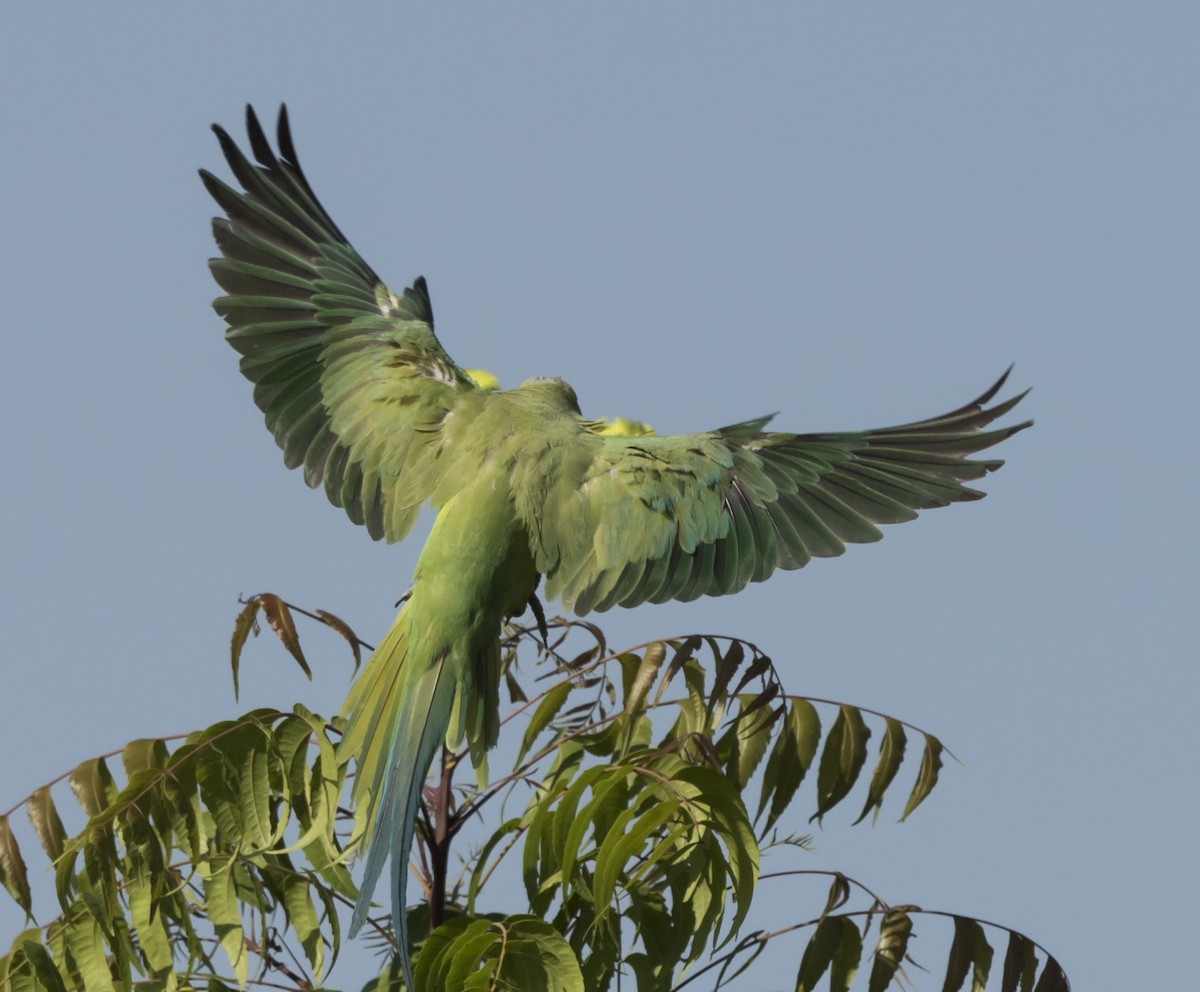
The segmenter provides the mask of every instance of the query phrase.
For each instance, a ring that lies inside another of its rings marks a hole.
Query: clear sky
[[[783,430],[868,428],[940,413],[974,396],[1011,362],[1037,427],[1006,443],[986,501],[930,513],[868,546],[725,599],[638,609],[601,618],[616,644],[697,630],[745,635],[775,655],[793,690],[881,709],[934,731],[963,759],[909,823],[850,826],[850,808],[828,817],[810,866],[843,868],[893,901],[968,913],[1017,926],[1055,951],[1080,990],[1194,986],[1197,651],[1198,336],[1200,14],[1192,3],[629,4],[365,4],[208,4],[11,5],[0,38],[0,326],[5,344],[0,398],[9,451],[0,528],[0,810],[78,761],[134,738],[190,730],[256,705],[340,706],[349,664],[335,637],[308,636],[319,679],[310,687],[270,641],[250,646],[240,704],[232,700],[226,652],[238,594],[268,590],[342,615],[369,641],[382,635],[414,564],[422,533],[397,548],[377,545],[282,464],[211,309],[209,203],[194,169],[223,165],[208,124],[219,120],[237,135],[247,100],[269,116],[286,99],[305,169],[333,216],[393,288],[427,275],[443,344],[463,364],[491,369],[509,386],[537,373],[567,378],[588,414],[637,416],[664,433],[705,429],[776,410]],[[817,893],[764,882],[761,921],[784,922]],[[794,943],[743,988],[790,988],[801,945]],[[940,972],[946,945],[933,935],[918,944],[921,962]],[[20,922],[5,905],[2,934]]]

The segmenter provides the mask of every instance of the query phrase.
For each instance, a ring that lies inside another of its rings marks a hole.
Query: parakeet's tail
[[[391,857],[392,916],[408,987],[412,988],[406,912],[407,869],[420,796],[429,768],[445,739],[456,693],[455,678],[446,670],[445,657],[425,658],[411,648],[409,603],[405,605],[352,689],[344,708],[348,726],[340,748],[356,758],[357,768],[353,791],[356,809],[356,828],[367,851],[363,878],[349,933],[354,936],[367,919],[372,895],[386,860]]]

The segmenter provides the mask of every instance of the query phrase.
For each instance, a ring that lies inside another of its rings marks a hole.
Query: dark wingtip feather
[[[212,129],[218,140],[224,157],[236,176],[239,169],[243,164],[249,166],[248,162],[233,138],[219,124],[213,124]]]
[[[1009,377],[1016,363],[1011,363],[1005,370],[996,382],[976,400],[973,402],[981,406],[990,401],[1002,388]]]
[[[993,385],[978,397],[959,408],[934,419],[947,420],[968,413],[981,411],[1000,391],[1008,379],[1016,363],[1009,366],[996,381]],[[1005,412],[1017,403],[1026,393],[1022,393],[1012,401],[1008,401],[1001,413]]]
[[[1035,421],[1030,419],[1017,424],[1003,429],[1003,434],[998,438],[997,443],[1001,440],[1004,440],[1034,425]]]
[[[256,113],[251,105],[247,103],[246,112],[246,125],[248,137],[252,152],[257,162],[268,169],[275,168],[277,164],[276,158]]]
[[[291,133],[289,116],[286,103],[281,103],[277,123],[277,142],[285,162],[299,169],[299,161],[295,150]]]

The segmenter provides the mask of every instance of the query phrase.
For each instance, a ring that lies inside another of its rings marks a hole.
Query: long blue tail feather
[[[347,705],[348,727],[344,745],[357,746],[358,773],[365,778],[354,787],[357,801],[369,803],[365,868],[349,931],[353,937],[369,917],[372,896],[387,860],[391,859],[392,918],[407,987],[414,989],[406,912],[408,866],[421,794],[429,770],[445,739],[457,681],[447,672],[444,657],[429,664],[414,656],[407,628],[408,610],[404,609],[362,675],[363,687],[356,686]],[[383,753],[369,744],[377,734],[391,739]],[[370,690],[382,680],[389,682],[375,694]]]

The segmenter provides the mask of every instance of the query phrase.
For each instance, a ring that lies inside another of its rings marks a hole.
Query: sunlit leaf
[[[773,726],[784,714],[783,708],[769,708],[765,705],[778,691],[778,685],[774,683],[764,692],[756,696],[738,696],[739,711],[716,746],[719,754],[723,756],[727,773],[735,786],[740,790],[745,788],[764,757],[770,742]]]
[[[847,795],[854,785],[865,762],[870,731],[857,707],[842,705],[832,727],[827,735],[819,764],[817,785],[818,799],[817,810],[810,819],[820,819]]]
[[[161,769],[169,759],[169,753],[163,741],[152,738],[148,739],[137,739],[130,742],[122,749],[122,763],[127,777],[131,777],[142,771]]]
[[[43,786],[34,792],[27,802],[27,814],[34,831],[47,856],[53,861],[63,854],[66,832],[54,802],[49,786]]]
[[[758,812],[772,824],[792,805],[808,769],[818,763],[818,806],[839,802],[865,768],[868,732],[860,710],[844,705],[825,739],[812,703],[785,695],[766,658],[747,642],[704,635],[612,655],[588,649],[570,681],[557,654],[552,687],[530,710],[518,775],[502,783],[505,804],[529,800],[476,850],[466,851],[456,897],[473,913],[481,884],[524,834],[523,871],[530,909],[546,916],[456,916],[418,944],[417,975],[420,989],[557,992],[615,988],[621,967],[642,992],[667,992],[701,961],[718,966],[703,977],[722,987],[744,971],[765,947],[768,935],[740,933],[758,879],[759,846],[742,795],[756,769],[764,777]],[[352,812],[339,807],[348,768],[332,743],[341,727],[297,705],[291,712],[263,709],[215,724],[178,743],[134,739],[121,751],[124,786],[118,786],[103,758],[81,762],[70,775],[71,788],[90,820],[77,836],[67,835],[48,786],[25,801],[33,832],[51,860],[63,913],[43,930],[29,930],[0,961],[0,992],[176,992],[183,987],[228,992],[244,984],[293,985],[308,967],[319,977],[333,968],[341,942],[339,913],[357,897],[345,851]],[[843,913],[857,887],[836,873],[797,974],[797,989],[849,990],[863,956],[863,931]],[[958,916],[944,987],[984,992],[992,960],[984,925]],[[875,902],[868,918],[882,920],[870,978],[872,991],[902,982],[913,907],[884,910]],[[1033,941],[1010,932],[1000,992],[1065,992],[1066,978],[1052,957],[1040,971]],[[878,810],[904,756],[904,727],[887,717],[862,816]],[[0,872],[11,895],[28,908],[28,875],[7,819],[0,819]],[[929,734],[906,816],[936,783],[942,746]],[[463,788],[443,815],[479,816],[499,807]],[[400,992],[401,973],[391,967],[367,992]],[[428,907],[420,907],[411,926],[418,937],[428,932]],[[656,682],[666,720],[644,707]],[[764,691],[740,695],[740,687],[760,676]],[[387,948],[387,934],[373,929],[369,942]],[[549,649],[567,655],[564,633]],[[502,664],[514,668],[514,639]]]
[[[292,876],[284,881],[284,904],[292,926],[316,978],[319,980],[323,970],[324,960],[324,947],[319,921],[308,880],[300,876]]]
[[[211,873],[204,883],[205,904],[209,918],[240,985],[245,985],[249,964],[245,943],[240,911],[236,895],[232,865],[228,863],[224,865],[213,865]]]
[[[855,823],[861,822],[870,812],[874,811],[876,818],[882,805],[884,795],[899,769],[904,757],[906,745],[906,736],[902,723],[891,717],[885,717],[885,733],[881,740],[878,760],[874,769],[863,809]]]
[[[90,913],[79,913],[67,922],[66,945],[75,967],[81,975],[86,992],[116,992],[110,968],[103,934],[96,919]]]
[[[231,639],[231,661],[232,677],[235,700],[239,695],[239,674],[241,653],[251,632],[257,633],[257,614],[260,607],[260,599],[256,596],[248,600],[236,619]]]
[[[537,737],[554,719],[568,698],[572,687],[570,681],[563,681],[550,689],[535,708],[526,730],[514,765],[520,765]]]
[[[625,691],[625,697],[623,711],[627,716],[642,711],[647,696],[653,686],[666,655],[666,646],[661,642],[654,642],[645,649],[635,674]]]
[[[7,960],[7,966],[3,963],[6,959],[0,959],[0,990],[12,988],[12,992],[68,992],[63,977],[47,949],[39,942],[40,932],[36,930],[26,930],[14,940],[11,954]]]
[[[675,817],[680,804],[680,800],[671,800],[653,804],[639,815],[636,807],[627,808],[618,815],[613,825],[604,838],[596,855],[593,894],[598,907],[607,907],[613,902],[613,894],[619,875],[626,870],[627,864],[632,858],[641,852],[647,839]]]
[[[138,944],[152,972],[162,975],[171,969],[173,964],[169,935],[166,928],[166,921],[162,912],[156,912],[157,904],[154,895],[154,885],[148,877],[130,879],[126,889],[129,908],[130,922],[137,935]]]
[[[0,816],[0,881],[6,890],[28,916],[32,914],[31,895],[26,866],[16,839],[10,826],[8,815]]]
[[[764,832],[770,829],[790,804],[812,763],[820,740],[821,726],[815,707],[805,699],[789,699],[782,731],[771,751],[765,771],[758,813],[760,817],[769,799],[770,810],[763,828]]]
[[[74,769],[69,777],[69,782],[79,804],[90,817],[98,817],[116,797],[115,784],[103,758],[94,758],[83,762]]]
[[[884,992],[902,965],[912,933],[912,919],[903,907],[894,907],[885,913],[880,924],[880,933],[875,950],[873,964],[868,987],[869,992]]]
[[[295,623],[289,608],[278,596],[264,592],[257,597],[264,615],[284,646],[297,662],[307,677],[311,680],[312,673],[301,649]]]
[[[239,794],[240,834],[253,850],[263,850],[274,845],[270,820],[269,801],[268,761],[265,749],[268,741],[264,736],[251,738],[252,744],[242,752],[241,768],[238,778],[240,785]]]
[[[575,791],[575,785],[569,791],[556,815],[556,833],[566,826],[565,841],[561,849],[561,869],[564,882],[570,877],[576,863],[580,859],[582,842],[590,832],[599,837],[607,834],[609,825],[623,807],[629,788],[626,778],[627,773],[623,768],[601,769],[593,786],[593,776],[589,774],[580,777],[576,785],[592,786],[592,798],[574,815],[568,812],[572,808],[567,802]]]
[[[942,766],[941,754],[944,749],[940,741],[931,734],[926,733],[924,750],[916,782],[906,804],[901,818],[902,822],[920,805],[933,789],[937,782],[939,773]]]

